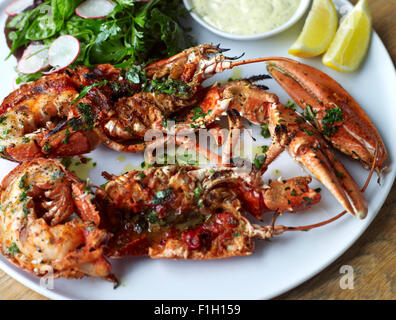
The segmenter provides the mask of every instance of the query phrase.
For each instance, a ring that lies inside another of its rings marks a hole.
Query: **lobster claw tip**
[[[300,157],[300,160],[305,167],[315,175],[317,179],[323,183],[326,187],[346,210],[360,219],[364,219],[367,215],[368,210],[367,201],[360,189],[350,174],[327,146],[323,146],[321,150],[311,151]]]
[[[227,48],[223,48],[219,47],[222,45],[220,43],[216,45],[213,45],[213,48],[217,50],[218,50],[219,53],[223,53],[232,50]]]
[[[359,219],[363,219],[366,218],[367,214],[367,210],[362,210],[364,211],[358,211],[356,214],[356,215]]]

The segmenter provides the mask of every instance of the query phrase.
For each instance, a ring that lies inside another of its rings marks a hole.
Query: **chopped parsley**
[[[263,145],[261,148],[263,153],[266,153],[268,151],[269,147],[267,145]]]
[[[323,117],[322,122],[323,128],[322,133],[327,136],[329,137],[337,132],[337,128],[332,125],[337,122],[342,122],[343,120],[343,116],[341,108],[337,106],[338,107],[332,108],[327,110],[326,115]]]
[[[201,196],[201,192],[202,190],[199,186],[195,188],[194,191],[194,196],[195,198],[199,198]]]
[[[67,168],[72,164],[72,159],[68,157],[63,158],[61,159],[61,163]]]
[[[69,142],[69,137],[70,133],[69,129],[66,129],[65,133],[65,137],[62,142],[64,144],[68,144]]]
[[[154,210],[152,210],[152,212],[151,210],[147,216],[148,221],[153,224],[153,223],[157,223],[159,220],[158,213]]]
[[[47,153],[51,150],[51,146],[47,143],[49,142],[46,142],[43,148],[43,150],[46,154]]]
[[[26,203],[24,203],[23,206],[24,217],[27,217],[29,214],[30,213],[28,208],[27,207]]]
[[[270,138],[271,134],[270,133],[268,124],[262,124],[261,127],[261,135],[265,138]]]
[[[95,122],[95,116],[90,105],[85,103],[79,103],[77,106],[77,108],[80,112],[82,115],[83,121],[88,127],[88,129],[93,129]]]
[[[258,170],[262,168],[263,164],[264,164],[267,157],[265,156],[267,155],[259,155],[255,157],[253,162],[255,166]]]
[[[153,205],[157,205],[161,203],[167,198],[168,198],[173,194],[173,190],[170,188],[168,188],[164,190],[157,191],[154,197],[151,202]]]
[[[343,116],[341,108],[337,106],[338,107],[332,108],[327,110],[326,115],[323,117],[322,122],[324,124],[332,125],[333,124],[336,122],[342,122],[343,120]]]
[[[189,118],[193,121],[195,121],[200,118],[204,118],[205,114],[202,109],[201,107],[194,107],[193,110],[193,114],[191,118]]]
[[[27,195],[28,197],[27,192],[29,190],[24,189],[26,190],[22,190],[24,191],[20,194],[19,199],[20,202],[23,202],[27,200]]]
[[[137,175],[140,180],[143,180],[146,176],[143,172],[139,172]]]
[[[74,131],[79,131],[81,129],[82,125],[82,119],[80,118],[75,117],[69,120],[69,124],[73,130]]]
[[[167,78],[159,79],[151,79],[147,78],[145,70],[141,66],[131,65],[125,74],[126,79],[132,83],[141,85],[141,92],[160,92],[171,95],[180,96],[184,96],[188,97],[191,92],[191,87],[182,81],[178,79],[165,79]]]
[[[7,253],[11,256],[9,257],[13,257],[20,252],[20,251],[16,243],[15,242],[11,242],[13,243],[7,248]]]
[[[289,100],[286,104],[285,107],[294,111],[296,111],[297,107],[297,106],[294,102]]]
[[[7,115],[3,115],[5,116],[0,116],[0,125],[3,125],[6,119],[7,119]]]
[[[27,177],[28,173],[26,172],[21,178],[19,183],[19,187],[20,189],[24,189],[25,187]]]

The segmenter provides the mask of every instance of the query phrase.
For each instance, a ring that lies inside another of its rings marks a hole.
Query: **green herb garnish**
[[[70,103],[73,104],[75,103],[82,98],[90,91],[95,87],[102,85],[103,85],[107,84],[108,81],[106,80],[102,80],[104,81],[101,81],[85,87],[82,89],[80,93],[75,100],[74,100]]]
[[[269,128],[268,124],[262,124],[261,127],[261,135],[265,138],[270,138],[271,136],[269,129]]]
[[[95,122],[95,116],[90,105],[85,103],[80,103],[77,105],[77,109],[81,112],[83,120],[83,122],[89,127],[86,129],[93,129]]]
[[[168,198],[173,194],[173,190],[170,188],[168,188],[164,190],[157,191],[154,198],[153,198],[151,202],[153,205],[157,205],[161,203],[167,198]]]
[[[21,178],[19,183],[19,187],[20,189],[24,189],[25,187],[25,185],[28,173],[26,172]]]
[[[202,190],[199,186],[195,188],[194,191],[194,196],[195,198],[199,198],[201,196],[201,192]]]
[[[288,100],[285,106],[285,107],[294,111],[297,109],[297,105],[292,101]]]
[[[20,252],[20,251],[16,243],[15,242],[11,242],[13,243],[7,248],[7,253],[11,256],[9,257],[13,257]]]
[[[43,150],[46,154],[47,153],[51,150],[51,146],[48,144],[48,142],[43,146]]]
[[[258,170],[262,168],[263,164],[264,164],[267,157],[265,156],[267,155],[259,155],[255,157],[253,162],[255,166]]]

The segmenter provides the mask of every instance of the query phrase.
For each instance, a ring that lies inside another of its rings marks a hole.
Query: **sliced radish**
[[[43,44],[30,44],[25,50],[17,66],[17,70],[21,73],[26,74],[32,74],[44,69],[49,65],[48,56],[49,51],[47,46]]]
[[[5,9],[5,13],[10,16],[15,16],[21,13],[26,9],[34,4],[34,0],[13,0]]]
[[[55,72],[63,69],[73,63],[78,56],[80,51],[80,43],[78,39],[73,36],[69,35],[63,35],[54,40],[50,46],[48,52],[49,64],[54,68],[49,71],[44,73],[46,74]]]
[[[115,4],[107,0],[86,0],[81,4],[77,7],[75,11],[78,16],[89,19],[94,19],[103,18],[105,17],[113,11],[115,7]]]

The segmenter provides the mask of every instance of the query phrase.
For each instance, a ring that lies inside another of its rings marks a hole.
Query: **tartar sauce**
[[[236,34],[254,34],[263,33],[274,29],[286,23],[293,15],[296,11],[299,5],[301,0],[190,0],[193,8],[193,11],[211,25],[225,32]]]

